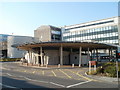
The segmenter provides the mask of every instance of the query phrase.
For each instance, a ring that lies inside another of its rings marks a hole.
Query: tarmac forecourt
[[[34,82],[38,82],[43,84],[47,84],[54,85],[61,88],[69,88],[76,87],[80,85],[84,85],[95,82],[97,83],[97,82],[101,83],[103,82],[99,80],[99,81],[90,77],[88,77],[85,75],[85,71],[86,72],[88,68],[36,68],[24,66],[22,66],[19,64],[11,62],[13,63],[9,64],[6,63],[2,65],[3,75],[11,77],[16,79],[17,78],[19,79],[20,78],[24,79],[28,81]],[[38,77],[39,79],[36,78]]]

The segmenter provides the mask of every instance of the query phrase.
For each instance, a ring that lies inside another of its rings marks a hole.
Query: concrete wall
[[[34,37],[39,39],[39,41],[46,41],[44,42],[48,41],[51,41],[51,35],[50,30],[50,26],[46,25],[42,25],[44,26],[41,26],[34,31]]]
[[[48,59],[48,65],[56,65],[60,64],[60,53],[59,52],[61,51],[57,50],[44,50],[43,56],[43,64],[46,65],[46,59],[45,61],[44,57],[48,57],[46,56],[50,57]],[[79,63],[79,54],[73,53],[70,55],[70,52],[64,51],[63,52],[63,65],[70,65],[74,64],[78,65]],[[88,64],[89,59],[90,61],[90,55],[89,57],[86,55],[82,55],[82,64]],[[36,55],[33,62],[33,58],[32,60],[30,59],[29,58],[29,56],[25,56],[28,57],[28,60],[30,60],[28,63],[30,63],[39,64],[37,63],[42,60],[38,59],[40,60],[37,60],[37,56]]]
[[[8,50],[7,54],[8,56],[6,57],[11,58],[19,58],[23,57],[26,52],[27,51],[16,49],[18,48],[11,47],[11,45],[18,44],[20,44],[32,42],[34,41],[34,38],[33,37],[21,36],[8,36],[7,41],[7,50]]]
[[[70,58],[70,64],[74,64],[78,65],[79,63],[79,54],[73,53],[71,53]],[[82,64],[88,64],[88,63],[90,59],[90,55],[89,57],[86,55],[82,55]]]
[[[44,50],[45,55],[49,57],[49,61],[48,64],[51,65],[56,65],[60,64],[60,57],[59,50]],[[64,64],[69,64],[69,52],[64,51],[63,54],[63,64],[66,65]]]

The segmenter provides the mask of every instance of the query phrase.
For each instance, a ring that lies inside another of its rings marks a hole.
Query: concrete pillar
[[[111,47],[111,59],[113,59],[113,52],[112,54],[113,49]]]
[[[72,47],[70,50],[71,54],[73,51]]]
[[[79,67],[81,67],[82,61],[82,57],[81,53],[82,47],[80,45],[79,50]]]
[[[90,59],[88,58],[89,56],[89,49],[88,47],[87,59]]]
[[[39,64],[38,59],[38,55],[39,54],[35,55],[35,58],[36,64]]]
[[[93,51],[93,59],[97,58],[96,57],[95,54],[96,56],[95,52],[95,48]]]
[[[63,65],[63,46],[61,44],[60,49],[60,65]]]
[[[109,49],[109,62],[111,58],[111,49]]]
[[[96,58],[98,62],[98,49],[96,49]]]
[[[32,56],[32,51],[30,49],[30,57],[31,63],[33,63]]]
[[[43,58],[42,51],[42,47],[40,47],[40,52],[41,62],[41,66],[43,66]]]
[[[29,61],[31,64],[31,59],[30,50],[29,51]]]

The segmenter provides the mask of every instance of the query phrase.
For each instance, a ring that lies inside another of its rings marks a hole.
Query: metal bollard
[[[58,64],[58,68],[60,68],[60,64]]]
[[[74,64],[72,64],[73,69],[74,68]]]

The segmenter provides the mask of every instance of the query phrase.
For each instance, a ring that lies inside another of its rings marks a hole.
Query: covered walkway
[[[110,59],[112,58],[113,54],[113,53],[117,48],[118,47],[114,45],[100,43],[94,42],[67,42],[61,41],[63,42],[59,41],[61,42],[48,42],[32,43],[20,45],[15,46],[20,49],[22,49],[28,51],[27,55],[26,56],[27,61],[28,59],[28,63],[36,64],[40,64],[41,66],[50,65],[70,65],[74,64],[79,66],[80,68],[82,64],[87,64],[89,60],[93,60],[92,59],[90,56],[93,54],[97,56],[96,60],[100,59],[99,58],[98,55],[98,51],[101,50],[108,50]]]

